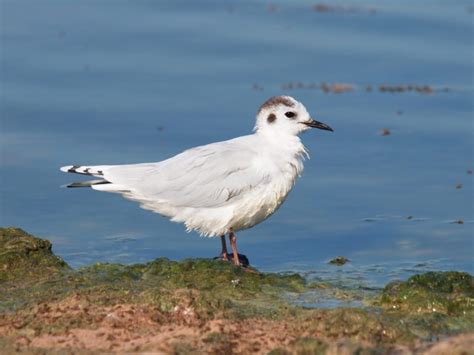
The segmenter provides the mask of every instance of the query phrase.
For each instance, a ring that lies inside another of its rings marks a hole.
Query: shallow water
[[[312,114],[335,129],[334,135],[323,131],[305,133],[303,140],[312,155],[301,178],[280,211],[258,227],[239,233],[239,246],[254,266],[263,270],[303,271],[311,278],[379,287],[389,280],[424,271],[453,269],[473,272],[473,176],[466,171],[473,170],[472,81],[472,23],[474,15],[470,1],[339,2],[334,11],[313,12],[314,1],[206,1],[202,2],[164,1],[9,1],[2,1],[1,49],[2,61],[0,225],[14,225],[51,240],[57,253],[75,267],[97,261],[142,262],[163,255],[173,259],[216,256],[220,241],[200,238],[195,234],[186,234],[184,228],[117,196],[79,189],[69,191],[58,187],[75,179],[58,171],[59,166],[70,164],[111,164],[159,161],[190,147],[250,133],[256,109],[269,95],[290,94],[302,101]],[[397,85],[402,84],[430,85],[436,90],[429,94],[414,92],[390,93],[378,91],[379,84]],[[355,90],[337,95],[310,88],[312,83],[350,83]],[[325,263],[337,254],[347,256],[352,262],[340,268]],[[302,82],[306,88],[282,89],[283,84]],[[379,133],[385,127],[392,133],[385,137]]]

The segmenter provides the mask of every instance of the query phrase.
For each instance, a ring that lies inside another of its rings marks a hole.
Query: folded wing
[[[94,185],[94,189],[113,192],[120,192],[126,197],[141,203],[143,207],[168,215],[170,208],[210,208],[219,207],[233,202],[260,185],[269,183],[269,177],[260,168],[256,159],[258,152],[254,151],[248,144],[244,145],[234,141],[226,141],[190,149],[170,159],[156,163],[130,165],[110,166],[103,170],[104,178],[112,184]]]

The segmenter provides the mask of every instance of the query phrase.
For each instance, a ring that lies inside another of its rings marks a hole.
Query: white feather
[[[91,185],[94,190],[120,193],[127,198],[138,202],[144,208],[169,217],[172,221],[185,223],[188,231],[195,230],[206,236],[221,236],[231,229],[236,231],[252,227],[270,216],[282,203],[293,186],[296,178],[303,170],[302,162],[307,153],[297,134],[307,129],[306,125],[302,125],[302,120],[308,120],[309,116],[303,105],[294,100],[300,119],[299,121],[282,118],[288,107],[262,107],[257,117],[256,131],[254,134],[190,149],[169,159],[160,162],[128,165],[107,165],[87,167],[78,167],[72,172],[70,166],[60,169],[71,172],[97,174],[111,184]],[[270,111],[275,113],[279,119],[268,124],[267,117]]]

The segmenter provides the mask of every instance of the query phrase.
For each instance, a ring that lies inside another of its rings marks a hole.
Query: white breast
[[[282,204],[293,187],[297,178],[303,171],[303,162],[304,157],[307,153],[298,137],[296,139],[276,147],[272,143],[262,154],[258,162],[260,168],[266,171],[268,178],[268,184],[263,184],[258,188],[248,193],[233,206],[233,218],[229,221],[228,226],[233,228],[235,231],[250,228],[261,222],[273,214]]]

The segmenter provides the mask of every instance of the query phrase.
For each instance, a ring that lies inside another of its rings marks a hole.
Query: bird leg
[[[229,233],[229,240],[232,248],[233,254],[233,261],[234,265],[239,266],[240,264],[239,257],[237,252],[236,237],[232,230]]]
[[[223,260],[228,260],[228,253],[226,244],[225,235],[222,235],[221,237],[221,241],[222,247],[221,256]]]

